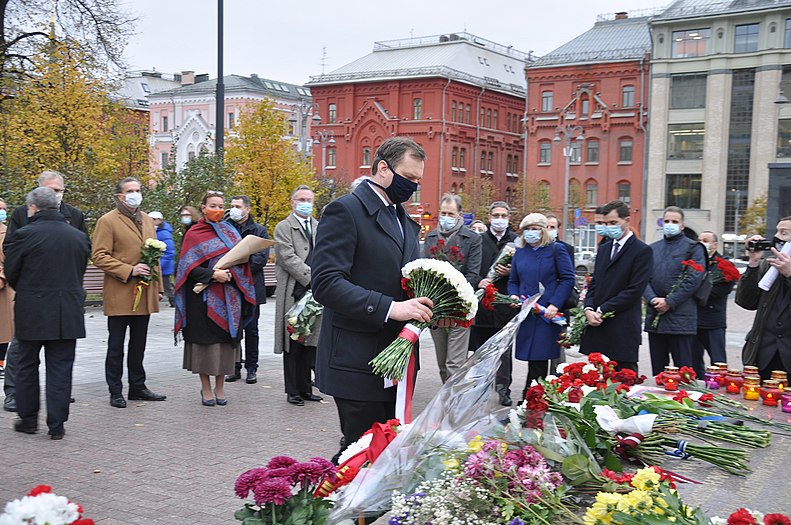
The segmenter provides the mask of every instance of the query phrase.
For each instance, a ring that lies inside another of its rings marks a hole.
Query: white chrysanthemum
[[[585,373],[597,370],[596,366],[592,364],[585,364],[582,369],[582,373]]]
[[[373,438],[373,433],[369,433],[364,435],[345,449],[338,459],[338,464],[341,465],[355,455],[369,448]]]
[[[568,365],[570,363],[564,362],[563,363],[559,363],[556,368],[557,375],[558,374],[563,374],[565,369]]]
[[[78,505],[69,502],[67,498],[50,493],[44,493],[33,497],[29,496],[7,503],[4,513],[0,518],[0,525],[17,525],[30,524],[65,525],[71,523],[79,518]]]
[[[556,379],[558,379],[558,377],[550,374],[551,375],[547,375],[545,378],[546,381],[550,382]]]
[[[417,259],[406,264],[402,269],[402,276],[408,278],[413,271],[420,270],[431,272],[449,282],[451,286],[455,289],[468,310],[466,317],[467,320],[474,318],[477,312],[478,304],[473,288],[465,278],[463,274],[456,269],[453,265],[446,261],[442,261],[434,259]]]

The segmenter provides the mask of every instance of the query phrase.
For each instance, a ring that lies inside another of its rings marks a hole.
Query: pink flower
[[[272,469],[283,468],[287,468],[298,462],[294,458],[286,456],[276,456],[271,459],[267,464],[267,468]]]
[[[329,461],[324,458],[320,457],[313,457],[308,460],[309,462],[317,464],[322,470],[322,476],[326,478],[335,476],[337,470],[335,466]]]
[[[235,492],[238,497],[242,499],[246,498],[250,491],[259,479],[263,479],[267,475],[268,469],[259,467],[246,471],[238,477],[235,483]]]
[[[303,463],[295,463],[289,468],[292,480],[298,483],[306,482],[310,484],[315,484],[321,481],[324,477],[324,471],[323,467],[313,462],[305,462]]]
[[[256,505],[261,505],[272,502],[276,505],[283,505],[287,500],[291,498],[292,494],[291,488],[288,482],[282,478],[274,478],[257,483],[253,489]]]

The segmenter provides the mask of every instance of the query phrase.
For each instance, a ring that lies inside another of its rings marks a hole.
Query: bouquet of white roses
[[[152,281],[158,281],[159,277],[155,269],[164,253],[166,249],[166,243],[149,237],[145,241],[141,249],[141,256],[140,263],[146,264],[150,269],[150,273],[139,277],[139,281],[134,290],[133,311],[137,311],[141,299],[143,288],[148,287]]]

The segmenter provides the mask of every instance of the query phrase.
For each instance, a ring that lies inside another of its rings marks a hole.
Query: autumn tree
[[[766,231],[767,199],[765,194],[756,198],[744,211],[739,218],[739,232],[745,233],[749,236],[754,234],[765,235]]]
[[[35,179],[41,171],[52,168],[65,174],[69,191],[68,202],[81,208],[94,220],[112,206],[112,190],[121,176],[146,177],[148,170],[148,151],[144,126],[125,109],[110,100],[110,89],[101,78],[103,69],[76,46],[70,46],[70,41],[48,45],[45,53],[41,53],[32,59],[36,74],[23,80],[18,95],[3,107],[2,129],[0,133],[0,160],[2,164],[0,186],[13,203],[20,204],[25,193],[35,186]]]
[[[257,221],[272,228],[291,213],[290,197],[295,187],[302,184],[313,187],[315,183],[310,166],[300,158],[293,145],[283,138],[288,135],[287,122],[282,113],[274,108],[274,103],[270,100],[266,99],[254,104],[250,104],[240,113],[238,125],[234,134],[229,134],[226,144],[225,159],[234,176],[235,186],[239,192],[250,197],[252,204],[252,214]]]

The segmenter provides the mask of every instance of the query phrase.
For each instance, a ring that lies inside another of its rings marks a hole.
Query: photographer
[[[752,328],[748,334],[742,353],[742,365],[753,365],[758,367],[762,379],[770,378],[772,370],[791,371],[791,317],[789,309],[791,305],[791,256],[780,252],[784,244],[791,239],[791,216],[781,218],[776,227],[776,233],[772,241],[767,241],[759,235],[754,235],[747,240],[749,259],[748,267],[741,279],[736,294],[736,303],[743,308],[757,311]],[[767,292],[758,287],[761,279],[771,266],[780,273]],[[764,259],[763,253],[770,250],[770,255]]]

